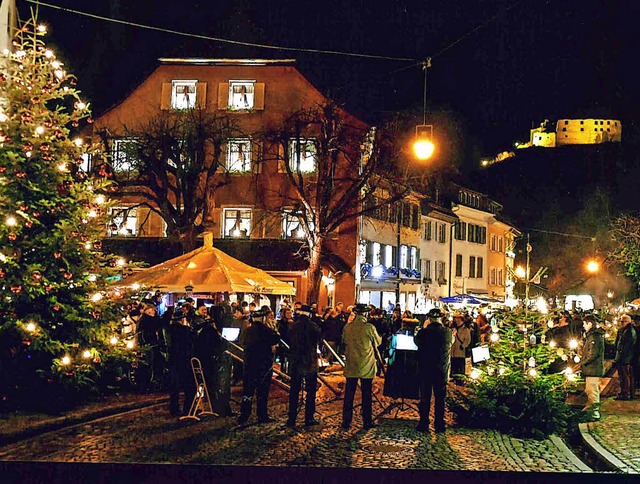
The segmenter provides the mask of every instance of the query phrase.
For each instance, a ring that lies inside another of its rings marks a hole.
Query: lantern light
[[[115,335],[111,337],[110,342],[111,345],[116,345],[118,343],[118,339]]]
[[[26,330],[31,333],[35,332],[36,330],[36,324],[33,322],[29,322],[26,326]]]
[[[62,357],[60,361],[62,365],[68,366],[71,362],[71,360],[70,356],[66,355]]]
[[[90,350],[85,350],[83,353],[83,358],[87,359],[91,357],[91,353]]]

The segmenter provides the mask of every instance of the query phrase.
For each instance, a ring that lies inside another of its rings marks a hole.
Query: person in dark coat
[[[633,390],[634,386],[634,382],[632,365],[634,361],[636,340],[637,336],[629,315],[625,314],[620,319],[622,327],[618,331],[615,344],[616,352],[614,362],[617,366],[621,389],[620,395],[616,397],[616,400],[629,400],[634,397]]]
[[[605,331],[597,326],[593,315],[586,315],[583,322],[583,327],[586,334],[582,350],[581,367],[582,373],[585,378],[585,393],[587,397],[587,404],[584,409],[586,411],[591,411],[594,419],[600,419],[599,407],[600,401],[600,392],[599,385],[600,379],[604,374],[604,353],[605,349],[604,338]]]
[[[194,347],[195,356],[200,359],[212,406],[214,412],[221,416],[230,416],[234,415],[230,407],[231,389],[231,364],[230,357],[226,352],[230,344],[221,336],[214,319],[205,319],[197,331]]]
[[[322,327],[323,338],[334,352],[338,353],[340,349],[340,345],[342,338],[343,325],[341,315],[336,310],[331,309],[325,317]],[[331,366],[336,360],[333,352],[327,348],[327,360]]]
[[[169,407],[171,415],[186,415],[189,410],[195,396],[196,388],[190,361],[193,356],[193,335],[192,330],[185,318],[174,318],[167,330],[168,361],[170,382],[170,400]],[[182,412],[180,411],[179,398],[180,391],[184,391],[184,402]]]
[[[145,347],[145,359],[147,363],[152,370],[152,374],[150,376],[153,381],[159,382],[163,376],[164,363],[162,355],[160,351],[160,340],[159,336],[160,324],[157,314],[157,307],[153,304],[146,304],[142,310],[142,314],[137,324],[138,338],[139,345]],[[152,381],[147,382],[152,384]]]
[[[294,321],[293,312],[292,308],[286,307],[281,312],[281,318],[277,320],[278,330],[281,340],[286,344],[280,344],[277,349],[277,356],[280,362],[280,368],[282,372],[289,374],[290,370],[289,349],[288,351],[289,341],[288,330],[290,326]]]
[[[238,423],[242,425],[248,421],[252,408],[254,393],[257,397],[257,411],[258,423],[266,423],[274,421],[268,414],[268,396],[273,370],[273,347],[280,342],[279,334],[265,324],[263,320],[268,315],[261,311],[257,311],[251,314],[251,323],[241,335],[241,345],[244,349],[243,395],[241,405],[241,411]]]
[[[445,405],[446,387],[449,375],[451,358],[452,334],[451,330],[442,325],[441,319],[444,315],[439,309],[435,308],[428,312],[428,320],[413,340],[418,348],[418,363],[420,383],[420,401],[419,406],[420,420],[416,430],[424,432],[428,431],[432,392],[435,398],[435,413],[434,424],[436,433],[443,433],[445,429]]]
[[[305,426],[318,425],[320,422],[314,418],[316,391],[318,372],[318,348],[321,338],[321,328],[311,319],[313,315],[313,307],[303,305],[300,309],[296,319],[288,328],[288,336],[290,347],[290,356],[291,386],[289,394],[289,404],[287,426],[295,427],[298,408],[299,393],[304,379],[306,396],[305,403]]]

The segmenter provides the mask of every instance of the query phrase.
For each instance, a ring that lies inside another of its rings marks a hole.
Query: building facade
[[[298,219],[282,198],[290,189],[286,173],[281,164],[280,147],[261,143],[253,136],[269,127],[281,125],[285,119],[302,109],[315,107],[329,102],[294,66],[294,60],[161,59],[158,68],[124,100],[97,118],[93,124],[94,135],[105,141],[114,170],[127,169],[136,140],[128,137],[127,133],[142,129],[152,120],[162,114],[193,108],[228,118],[238,129],[239,136],[225,140],[223,162],[228,181],[214,191],[208,227],[214,232],[214,244],[247,263],[266,269],[275,276],[295,286],[298,300],[306,301],[307,286],[306,259],[298,254],[304,237]],[[359,240],[357,220],[344,222],[326,242],[323,257],[323,278],[319,306],[331,305],[340,300],[350,305],[355,299],[355,274]],[[141,238],[153,239],[166,236],[166,224],[153,209],[141,205],[134,195],[121,197],[107,229],[107,237],[118,239]],[[315,159],[311,149],[306,145],[289,147],[304,173],[313,173]],[[288,253],[289,258],[271,257],[280,264],[272,266],[263,253]],[[367,128],[364,123],[347,114],[350,123]]]

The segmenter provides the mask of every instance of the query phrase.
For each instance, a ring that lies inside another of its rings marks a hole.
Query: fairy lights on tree
[[[81,99],[74,77],[67,73],[63,64],[45,44],[46,27],[31,17],[16,34],[13,52],[5,51],[0,57],[2,68],[0,72],[0,402],[9,407],[39,403],[46,406],[68,404],[104,383],[105,369],[113,373],[130,352],[124,346],[110,344],[110,339],[119,332],[119,306],[107,289],[107,277],[118,270],[115,261],[101,252],[101,238],[105,225],[108,182],[90,176],[82,169],[83,155],[92,153],[92,146],[86,146],[80,132],[83,123],[91,122],[88,103]]]

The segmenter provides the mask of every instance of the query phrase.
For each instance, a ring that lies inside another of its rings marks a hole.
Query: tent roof
[[[212,246],[213,239],[211,234],[205,234],[205,242],[204,246],[190,252],[141,271],[129,277],[124,281],[120,281],[118,285],[128,285],[139,284],[144,286],[161,288],[170,292],[185,292],[188,285],[191,291],[201,293],[231,292],[235,293],[240,292],[266,294],[291,295],[295,294],[295,288],[289,284],[280,280],[261,270],[248,265]]]

